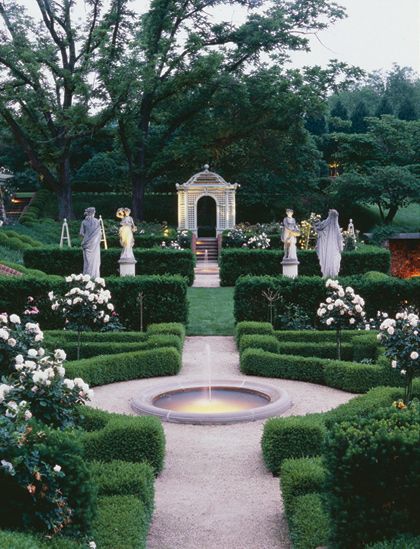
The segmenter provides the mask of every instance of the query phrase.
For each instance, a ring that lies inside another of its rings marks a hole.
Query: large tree
[[[285,60],[288,50],[308,49],[308,35],[315,33],[344,15],[343,9],[330,0],[280,0],[264,10],[264,0],[240,0],[236,3],[249,9],[247,21],[237,25],[227,21],[215,22],[212,12],[225,3],[225,0],[152,0],[149,11],[141,17],[135,27],[132,42],[114,52],[112,62],[103,62],[101,73],[103,83],[113,102],[123,94],[127,98],[118,111],[119,136],[128,164],[133,196],[133,213],[136,218],[143,219],[145,187],[155,175],[159,163],[153,153],[157,150],[161,152],[172,143],[184,126],[212,105],[213,98],[218,91],[231,86],[232,76],[240,76],[251,63],[258,63],[262,53],[269,54],[279,65]],[[108,60],[109,48],[104,48]],[[203,154],[209,161],[207,149]]]
[[[126,0],[111,0],[108,11],[104,13],[101,0],[85,0],[86,12],[84,25],[75,20],[75,0],[35,0],[39,11],[39,19],[29,17],[19,2],[0,0],[0,117],[7,125],[24,151],[33,170],[38,174],[44,185],[56,193],[58,197],[60,217],[72,218],[71,167],[71,151],[73,143],[103,126],[112,115],[115,105],[109,104],[104,108],[99,82],[95,81],[95,64],[97,52],[102,51],[102,62],[106,62],[103,46],[109,32],[115,38],[124,30],[122,24],[126,11]],[[118,102],[119,96],[113,98]]]

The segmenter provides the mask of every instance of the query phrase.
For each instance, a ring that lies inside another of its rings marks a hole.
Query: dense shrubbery
[[[176,349],[170,347],[166,348],[157,348],[149,350],[122,353],[88,358],[68,363],[67,369],[68,375],[82,377],[91,385],[94,386],[123,381],[159,376],[164,376],[175,375],[180,371],[181,365],[181,355]]]
[[[195,259],[191,250],[153,249],[138,249],[134,248],[133,252],[137,261],[136,268],[137,275],[153,275],[176,274],[187,277],[190,284],[193,283]],[[24,250],[24,262],[26,267],[40,270],[49,274],[66,276],[75,273],[82,273],[83,263],[82,249],[78,248],[61,248],[52,246],[48,247]],[[118,248],[101,251],[101,275],[106,277],[118,274],[119,267],[118,262],[121,252]]]
[[[140,310],[137,300],[140,292],[145,293],[143,302],[144,308],[144,326],[154,323],[165,322],[179,322],[186,323],[188,311],[187,295],[187,285],[185,279],[179,276],[141,276],[137,277],[110,277],[107,281],[107,285],[110,290],[122,323],[128,330],[140,330]],[[57,314],[50,310],[50,304],[47,296],[49,291],[61,293],[65,288],[65,280],[55,276],[35,277],[23,276],[21,277],[0,277],[0,310],[11,312],[25,309],[27,296],[33,296],[40,310],[38,319],[45,328],[55,328],[62,325]]]
[[[165,444],[164,430],[158,418],[143,416],[134,417],[108,413],[90,408],[85,408],[81,411],[82,417],[81,425],[88,431],[83,436],[83,443],[87,459],[108,462],[115,460],[121,460],[138,463],[145,461],[151,465],[156,474],[160,472],[163,467]]]
[[[12,230],[0,229],[0,245],[10,249],[17,250],[26,250],[34,248],[41,247],[42,243],[26,235],[18,233]]]
[[[394,401],[402,397],[403,389],[396,387],[379,387],[371,390],[366,394],[357,397],[331,411],[321,414],[312,414],[302,417],[294,416],[283,418],[272,418],[265,423],[262,444],[263,457],[267,467],[274,474],[278,474],[282,461],[287,458],[304,457],[320,455],[326,431],[326,426],[329,428],[339,421],[351,418],[356,415],[363,417],[383,406],[388,406]],[[415,384],[415,395],[420,396],[420,384]]]
[[[238,277],[245,275],[256,275],[279,276],[282,272],[281,262],[283,255],[282,251],[270,250],[224,249],[221,254],[220,269],[221,286],[234,286]],[[342,258],[340,276],[346,276],[375,271],[388,273],[390,266],[390,255],[388,250],[382,248],[370,246],[365,246],[355,251],[343,253]],[[300,276],[321,276],[318,259],[315,250],[300,250],[297,255],[300,262],[299,271]]]
[[[418,511],[420,504],[420,486],[418,473],[420,465],[420,412],[417,406],[412,406],[407,409],[399,410],[389,406],[366,418],[355,418],[351,421],[338,424],[327,434],[324,454],[327,472],[327,484],[326,489],[332,526],[332,539],[335,547],[349,548],[362,547],[371,542],[393,537],[397,533],[420,534]]]
[[[295,279],[284,277],[255,277],[247,276],[238,280],[235,287],[234,302],[234,310],[236,321],[250,320],[255,321],[266,321],[269,316],[268,302],[262,297],[262,292],[269,290],[280,293],[286,303],[294,303],[302,307],[315,323],[317,307],[325,295],[325,280],[320,277],[299,277]],[[405,280],[389,277],[378,279],[367,274],[363,276],[346,277],[339,280],[342,285],[351,287],[364,298],[366,304],[365,308],[367,316],[376,316],[377,310],[386,311],[389,315],[397,312],[403,303],[407,302],[418,307],[420,303],[420,277]]]

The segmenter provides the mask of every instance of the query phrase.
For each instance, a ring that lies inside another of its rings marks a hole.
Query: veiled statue
[[[296,245],[297,237],[300,236],[300,230],[293,216],[294,211],[291,209],[286,209],[286,216],[283,220],[282,228],[281,239],[284,244],[284,254],[283,261],[287,260],[291,261],[293,260],[297,261],[297,252]]]
[[[343,249],[343,240],[338,221],[338,211],[330,208],[327,219],[318,222],[314,225],[317,235],[316,251],[318,256],[322,274],[323,277],[337,277],[340,270],[341,256]]]
[[[83,263],[83,274],[88,274],[93,278],[100,277],[100,264],[101,260],[100,256],[101,230],[100,221],[95,216],[96,211],[94,207],[89,207],[84,211],[85,218],[82,222],[79,235],[82,237]]]
[[[120,224],[119,233],[120,243],[123,248],[120,258],[120,260],[135,260],[134,255],[132,250],[134,245],[134,238],[133,233],[137,231],[137,227],[135,226],[134,221],[130,214],[131,214],[131,210],[128,208],[119,208],[116,213],[116,217],[120,219]]]

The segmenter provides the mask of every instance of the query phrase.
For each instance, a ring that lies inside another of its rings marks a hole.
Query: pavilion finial
[[[209,169],[209,164],[205,164],[203,167],[205,171],[208,171]]]

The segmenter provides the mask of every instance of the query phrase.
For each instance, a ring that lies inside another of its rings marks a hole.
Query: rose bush
[[[420,326],[419,315],[411,309],[405,309],[396,314],[395,318],[391,318],[386,315],[382,315],[383,319],[379,327],[380,332],[377,337],[385,348],[385,355],[390,358],[392,368],[398,369],[405,378],[405,393],[404,400],[405,404],[409,404],[412,399],[412,383],[415,376],[419,374],[420,370],[420,336],[419,332]]]
[[[337,338],[337,358],[341,360],[341,330],[344,328],[355,328],[364,326],[365,313],[364,308],[365,303],[362,297],[354,292],[354,289],[350,287],[343,288],[336,280],[328,279],[325,285],[327,289],[327,297],[325,302],[320,303],[317,311],[317,315],[321,322],[328,327],[336,330]]]
[[[31,349],[32,358],[36,356],[42,356],[44,352],[42,348],[43,334],[37,323],[30,322],[22,323],[20,317],[16,314],[7,315],[5,312],[0,315],[0,374],[8,373],[10,365],[11,365],[15,356],[22,355],[26,356],[29,349]]]
[[[51,291],[48,295],[51,302],[51,309],[59,312],[64,319],[65,323],[65,329],[77,331],[79,335],[78,340],[78,350],[77,357],[80,358],[80,336],[83,331],[107,331],[118,330],[122,328],[119,318],[111,301],[111,295],[110,291],[106,289],[105,280],[99,277],[94,279],[87,275],[80,274],[78,275],[73,274],[65,278],[68,288],[64,295],[56,295]]]

